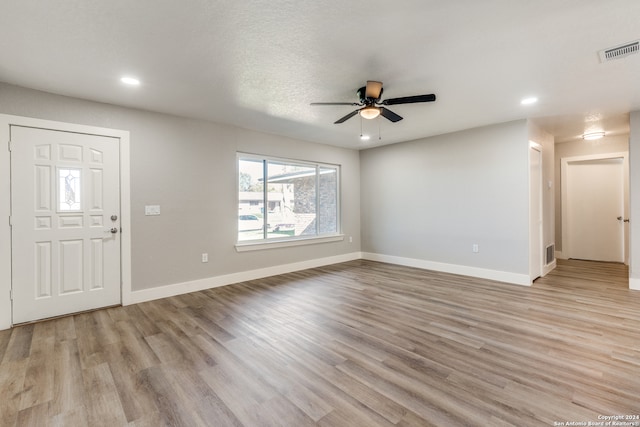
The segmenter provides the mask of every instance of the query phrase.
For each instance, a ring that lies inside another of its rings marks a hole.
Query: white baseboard
[[[526,275],[501,271],[408,258],[372,253],[354,252],[347,254],[252,270],[153,288],[133,291],[123,296],[123,305],[128,305],[232,284],[257,279],[313,268],[361,259],[388,263],[448,273],[494,280],[518,285],[531,286],[530,278]],[[629,278],[629,289],[640,290],[640,278]],[[3,319],[0,315],[0,330],[11,328],[10,316]],[[544,267],[544,276],[556,267],[556,260]],[[557,258],[561,258],[557,251],[556,254]]]
[[[362,253],[363,259],[384,262],[423,269],[474,277],[498,281],[525,286],[531,286],[531,281],[528,275],[499,271],[467,266],[442,263],[425,260],[370,253]]]
[[[557,261],[554,259],[550,264],[546,265],[543,266],[542,277],[546,276],[547,274],[557,267]]]
[[[276,266],[218,276],[186,282],[133,291],[123,299],[123,305],[128,305],[198,291],[272,276],[282,274],[339,263],[355,260],[362,258],[361,252],[355,252],[347,254]]]
[[[127,295],[123,295],[123,305],[128,305],[223,286],[313,268],[355,260],[364,259],[389,263],[424,269],[476,277],[527,286],[531,284],[528,276],[519,274],[466,266],[457,265],[371,253],[354,252],[348,254],[252,270],[168,285],[134,291]]]

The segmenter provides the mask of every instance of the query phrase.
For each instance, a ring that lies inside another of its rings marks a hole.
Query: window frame
[[[341,225],[341,165],[335,164],[302,160],[241,152],[236,152],[236,211],[239,216],[240,192],[240,160],[262,161],[264,187],[262,193],[262,203],[264,211],[263,221],[265,225],[262,239],[244,240],[239,240],[238,219],[235,220],[236,240],[235,248],[238,252],[295,246],[340,241],[344,240]],[[268,238],[266,225],[268,221],[268,168],[269,162],[294,165],[295,166],[310,167],[315,169],[315,202],[316,212],[315,227],[315,235],[288,236],[279,238]],[[321,168],[336,169],[336,232],[319,234],[320,182],[320,172]]]

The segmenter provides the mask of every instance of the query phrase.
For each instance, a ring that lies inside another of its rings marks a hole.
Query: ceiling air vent
[[[634,41],[622,45],[606,49],[599,51],[600,62],[606,62],[617,59],[620,59],[632,54],[640,52],[640,41]]]

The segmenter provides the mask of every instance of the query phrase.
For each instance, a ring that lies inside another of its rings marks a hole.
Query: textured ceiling
[[[208,120],[318,142],[354,148],[404,141],[478,126],[530,117],[561,140],[571,140],[590,128],[603,126],[606,132],[628,133],[628,112],[640,108],[640,54],[601,64],[596,51],[640,38],[640,2],[636,0],[543,0],[529,1],[495,0],[311,1],[307,2],[280,0],[241,2],[205,0],[3,0],[0,6],[0,81],[70,96]],[[384,81],[384,98],[436,92],[438,99],[435,103],[392,106],[392,110],[406,118],[395,124],[381,118],[363,122],[364,132],[374,135],[369,142],[359,141],[361,119],[357,116],[338,126],[332,123],[352,110],[351,106],[311,107],[309,102],[336,101],[357,102],[355,91],[368,80]],[[137,76],[143,83],[135,88],[123,86],[118,80],[124,74]],[[540,99],[536,105],[520,106],[520,98],[535,95]]]

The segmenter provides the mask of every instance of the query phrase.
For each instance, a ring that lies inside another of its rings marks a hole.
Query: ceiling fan
[[[342,123],[357,114],[366,119],[373,119],[380,115],[393,122],[398,122],[404,118],[384,107],[388,105],[393,105],[428,102],[432,102],[436,100],[436,94],[419,95],[387,99],[380,101],[383,91],[382,82],[372,81],[367,81],[366,86],[358,89],[356,93],[360,100],[360,103],[338,102],[321,102],[311,103],[312,106],[325,105],[345,105],[358,106],[362,107],[337,120],[334,124]]]

